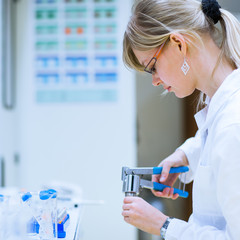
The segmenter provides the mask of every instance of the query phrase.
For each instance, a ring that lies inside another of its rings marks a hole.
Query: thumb
[[[162,167],[163,167],[160,179],[160,182],[164,182],[168,177],[171,166],[172,165],[169,165],[165,163]]]

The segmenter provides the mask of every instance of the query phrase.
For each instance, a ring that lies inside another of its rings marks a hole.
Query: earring
[[[184,58],[184,62],[181,68],[181,69],[183,72],[185,76],[186,76],[190,68],[190,67],[187,62],[185,56]]]

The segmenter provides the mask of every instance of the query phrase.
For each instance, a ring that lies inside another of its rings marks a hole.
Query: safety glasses
[[[155,74],[156,69],[155,68],[156,63],[159,57],[166,42],[166,40],[159,48],[156,52],[152,58],[149,62],[144,69],[144,71],[151,74]]]

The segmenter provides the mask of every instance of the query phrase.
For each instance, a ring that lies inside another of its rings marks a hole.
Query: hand
[[[158,166],[163,168],[161,175],[152,175],[152,181],[155,182],[161,183],[168,186],[172,187],[176,181],[180,173],[177,173],[169,174],[170,168],[173,167],[185,166],[188,165],[188,161],[186,156],[184,152],[182,150],[178,149],[172,154],[161,162]],[[172,188],[165,188],[162,192],[154,190],[152,190],[153,194],[158,197],[161,197],[170,198],[174,200],[178,198],[179,194],[173,194],[174,189]]]
[[[160,211],[148,203],[146,201],[139,197],[125,197],[124,200],[122,215],[123,215],[125,221],[130,224],[142,230],[151,234],[160,235],[160,230],[164,223],[168,217],[168,216],[165,215]]]

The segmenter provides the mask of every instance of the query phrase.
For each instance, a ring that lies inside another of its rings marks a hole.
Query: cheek
[[[168,54],[169,55],[164,55],[160,62],[159,63],[159,73],[161,76],[161,78],[167,82],[169,82],[177,79],[183,77],[183,73],[181,69],[183,62],[184,61],[180,59],[179,56],[175,56],[171,54],[170,55]]]
[[[169,63],[170,64],[164,63],[159,69],[159,75],[162,80],[169,85],[175,85],[181,80],[183,76],[183,72],[181,71],[181,67],[176,67],[176,65]]]

